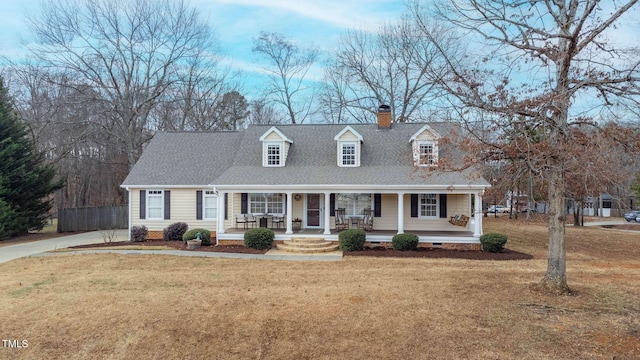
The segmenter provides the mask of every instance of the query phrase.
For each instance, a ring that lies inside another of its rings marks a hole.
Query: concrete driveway
[[[34,255],[40,253],[72,246],[90,244],[101,243],[104,241],[100,231],[90,232],[65,236],[44,240],[30,242],[7,246],[0,248],[0,263],[6,262],[23,257]],[[128,238],[128,233],[126,229],[116,231],[117,237],[114,241],[126,241]]]

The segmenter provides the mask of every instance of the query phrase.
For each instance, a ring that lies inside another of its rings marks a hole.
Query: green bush
[[[343,231],[339,233],[339,246],[341,250],[346,252],[353,251],[360,251],[364,249],[364,245],[366,238],[366,234],[364,230],[360,229],[349,229]]]
[[[417,235],[409,233],[404,233],[402,234],[398,234],[392,237],[392,246],[394,250],[405,251],[412,250],[416,250],[419,242],[419,239]]]
[[[502,252],[503,248],[507,241],[507,236],[503,234],[497,233],[489,233],[483,234],[480,238],[480,243],[481,241],[483,251],[491,252],[493,253]]]
[[[264,228],[255,228],[249,230],[244,233],[244,246],[249,248],[260,249],[258,250],[267,249],[271,249],[275,236],[274,232],[270,229]]]
[[[131,229],[131,241],[136,242],[145,242],[148,234],[148,230],[146,226],[142,225],[143,226],[133,226]]]
[[[200,234],[200,240],[202,240],[202,246],[209,246],[211,243],[211,232],[208,230],[200,228],[197,228],[189,230],[188,231],[184,233],[183,238],[182,238],[185,243],[189,240],[197,239],[198,238],[198,234]]]
[[[176,241],[182,240],[183,235],[188,229],[188,225],[184,222],[177,222],[172,224],[171,224],[163,230],[163,237],[165,241]]]

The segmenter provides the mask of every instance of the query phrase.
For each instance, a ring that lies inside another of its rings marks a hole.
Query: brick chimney
[[[389,129],[391,126],[392,119],[391,114],[391,110],[390,106],[386,105],[381,105],[378,110],[377,116],[378,122],[378,128],[381,129]]]

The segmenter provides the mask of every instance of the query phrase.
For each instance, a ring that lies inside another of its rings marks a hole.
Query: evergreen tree
[[[5,238],[24,234],[31,230],[40,230],[45,225],[48,214],[53,202],[49,197],[52,193],[62,187],[62,182],[54,182],[55,171],[52,165],[45,165],[43,154],[38,154],[35,145],[28,137],[27,127],[18,118],[17,114],[13,110],[1,78],[0,79],[0,240]]]

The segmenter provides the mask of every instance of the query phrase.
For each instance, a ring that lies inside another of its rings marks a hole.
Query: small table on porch
[[[358,216],[351,216],[349,217],[348,217],[350,225],[350,228],[354,228],[355,225],[355,228],[360,228],[360,225],[362,221],[362,218]]]

